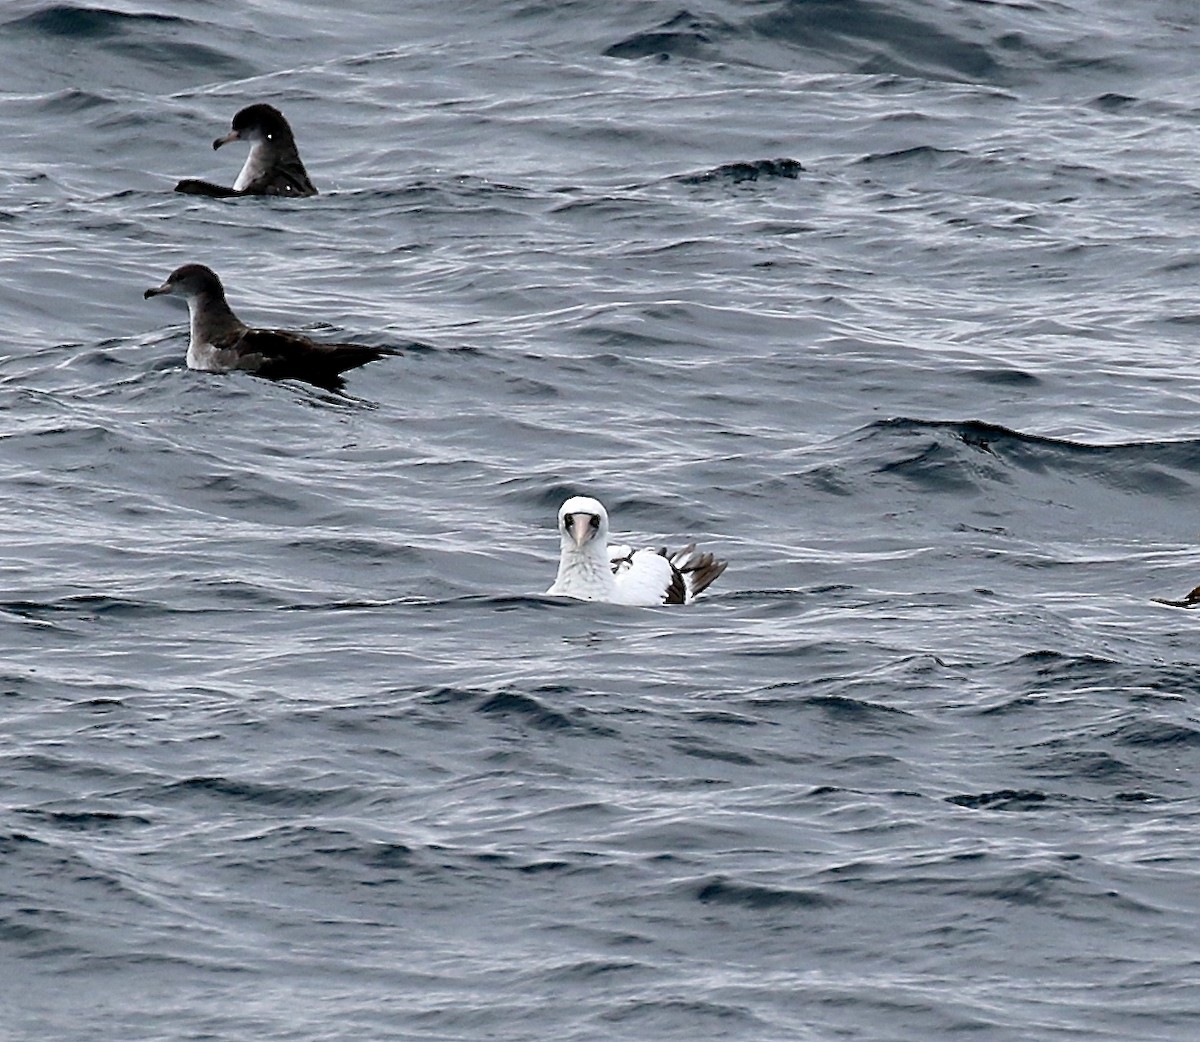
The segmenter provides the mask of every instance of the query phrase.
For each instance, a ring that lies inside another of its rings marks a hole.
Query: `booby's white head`
[[[606,547],[609,528],[608,515],[602,504],[594,498],[582,496],[574,496],[565,501],[560,508],[558,515],[558,523],[561,540],[565,549],[582,549],[586,546],[593,545],[602,550]]]

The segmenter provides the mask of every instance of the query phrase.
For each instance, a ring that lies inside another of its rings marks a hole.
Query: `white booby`
[[[604,506],[593,497],[575,496],[565,501],[558,512],[558,526],[561,543],[561,552],[557,576],[547,593],[583,600],[638,606],[688,603],[708,587],[727,568],[727,563],[716,559],[709,553],[699,553],[694,543],[670,554],[666,549],[632,549],[627,546],[608,546],[609,520]]]
[[[186,298],[190,316],[190,341],[186,358],[188,368],[212,372],[248,371],[270,379],[298,379],[332,391],[343,387],[342,372],[398,352],[390,348],[344,343],[323,343],[294,332],[251,328],[238,319],[226,301],[223,286],[217,274],[204,265],[191,263],[175,269],[161,286],[145,290],[144,298],[175,293]]]
[[[244,141],[250,144],[250,153],[232,188],[194,179],[181,180],[175,187],[176,192],[220,198],[247,195],[305,197],[318,194],[303,165],[290,126],[280,111],[269,104],[259,103],[241,109],[233,118],[231,131],[213,142],[213,150],[233,141]]]

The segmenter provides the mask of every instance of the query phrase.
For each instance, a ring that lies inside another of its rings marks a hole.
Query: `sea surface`
[[[1200,1036],[1200,614],[1179,606],[1200,577],[1200,6],[1185,0],[609,0],[347,0],[9,0],[0,7],[0,1028],[2,1042],[590,1040],[788,1042],[1192,1042]],[[142,292],[188,260],[213,266],[245,321],[399,350],[349,376],[344,393],[186,369],[186,309]],[[552,599],[558,504],[575,492],[602,499],[623,542],[698,543],[730,563],[710,592],[688,607],[624,608]],[[286,113],[320,195],[309,200],[206,199],[172,193],[181,176],[232,184],[246,148],[211,149],[239,107],[263,100]]]

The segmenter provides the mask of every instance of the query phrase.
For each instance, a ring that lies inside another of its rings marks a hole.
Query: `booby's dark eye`
[[[573,520],[573,516],[570,514],[565,514],[563,520],[563,527],[569,530],[572,526]]]
[[[594,529],[598,529],[600,521],[599,517],[596,515],[592,515],[589,521],[590,527]]]

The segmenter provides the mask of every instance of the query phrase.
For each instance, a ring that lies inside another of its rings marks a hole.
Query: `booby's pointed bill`
[[[301,160],[291,128],[283,114],[272,105],[257,102],[240,110],[233,118],[230,131],[212,142],[214,151],[232,142],[243,141],[251,146],[243,168],[231,188],[192,178],[179,181],[175,188],[177,192],[216,198],[247,195],[287,196],[301,198],[318,194]]]
[[[548,593],[584,600],[643,606],[689,603],[723,573],[727,565],[709,553],[698,552],[694,543],[672,553],[664,549],[632,549],[626,546],[610,547],[608,543],[609,527],[608,515],[602,504],[590,497],[574,496],[563,502],[558,514],[561,550],[557,576]]]
[[[176,268],[162,285],[144,290],[146,300],[156,295],[179,294],[187,299],[190,318],[190,340],[187,353],[188,368],[211,372],[247,371],[269,379],[297,379],[328,390],[339,390],[344,384],[341,374],[348,370],[399,352],[392,348],[348,343],[324,343],[290,331],[252,328],[241,321],[228,305],[220,278],[208,266],[192,263]]]
[[[570,516],[570,531],[576,547],[582,547],[587,540],[597,532],[599,521],[597,514],[590,514],[584,511],[579,511]]]

